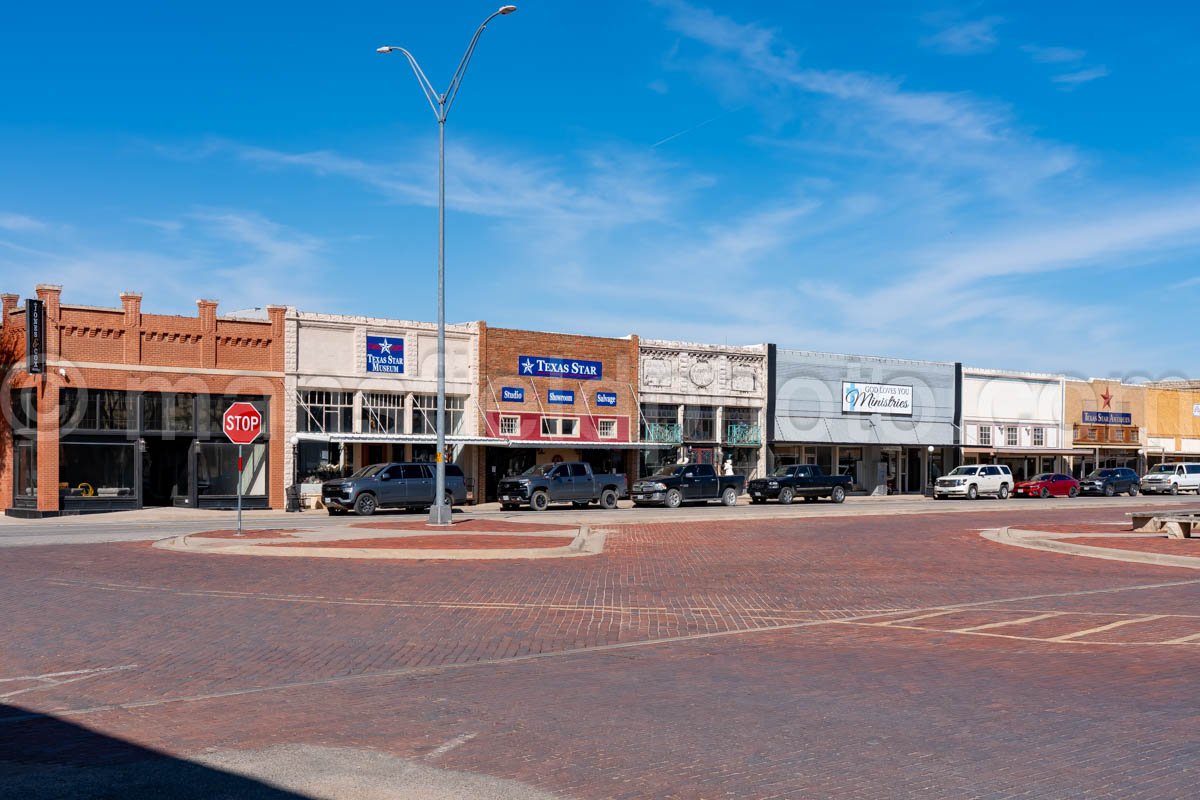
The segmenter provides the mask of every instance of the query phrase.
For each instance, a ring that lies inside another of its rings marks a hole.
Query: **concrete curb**
[[[1200,557],[1193,557],[1096,547],[1058,540],[1064,538],[1078,538],[1089,534],[1045,532],[1004,527],[980,532],[982,537],[998,543],[1037,550],[1109,560],[1193,569],[1200,569]],[[1124,538],[1149,538],[1144,536]]]
[[[154,542],[153,546],[160,549],[194,554],[355,559],[367,560],[523,560],[588,556],[602,553],[606,537],[605,531],[592,532],[590,526],[583,525],[557,531],[527,532],[503,532],[473,531],[464,535],[527,537],[534,536],[559,537],[574,530],[575,534],[570,544],[560,547],[538,548],[438,549],[335,547],[289,547],[278,539],[253,539],[253,531],[244,539],[222,539],[191,535],[172,537]],[[371,531],[353,529],[341,531],[331,538],[328,531],[314,534],[329,541],[418,537],[434,535],[427,531]],[[309,538],[305,541],[322,541],[321,538]]]

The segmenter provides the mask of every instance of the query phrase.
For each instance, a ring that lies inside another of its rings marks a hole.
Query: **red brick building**
[[[265,320],[218,316],[216,300],[199,300],[197,317],[143,314],[140,294],[122,293],[120,309],[62,304],[60,286],[39,285],[36,291],[45,308],[45,372],[29,375],[25,361],[26,312],[17,295],[3,294],[3,317],[0,329],[0,370],[5,370],[0,402],[0,504],[8,514],[32,516],[164,506],[225,508],[235,503],[238,481],[236,446],[228,443],[221,430],[220,417],[233,400],[252,401],[264,416],[263,437],[246,448],[245,469],[240,477],[246,508],[283,507],[283,431],[284,307],[267,307]]]
[[[588,461],[596,472],[620,471],[632,477],[636,473],[639,430],[638,376],[639,344],[637,336],[618,339],[487,327],[481,322],[479,340],[481,434],[507,440],[507,446],[487,446],[476,485],[484,488],[483,499],[493,500],[498,480],[539,463],[580,460]]]

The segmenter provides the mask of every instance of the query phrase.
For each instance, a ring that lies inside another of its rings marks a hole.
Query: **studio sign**
[[[405,372],[404,365],[404,339],[400,337],[368,336],[366,338],[366,372],[401,374]]]
[[[527,356],[520,356],[518,362],[518,374],[522,376],[555,377],[571,378],[581,380],[600,380],[602,376],[602,362],[585,360]]]
[[[849,413],[885,414],[913,416],[913,386],[900,385],[848,382],[842,381],[842,412]]]

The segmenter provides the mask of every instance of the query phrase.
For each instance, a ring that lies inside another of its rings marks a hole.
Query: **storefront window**
[[[15,439],[15,497],[23,499],[37,499],[37,444],[36,439]]]
[[[37,409],[36,392],[32,389],[13,390],[11,397],[12,425],[14,435],[20,435],[35,436],[37,425]]]
[[[755,408],[733,407],[725,407],[724,412],[724,442],[733,445],[759,445],[762,441],[761,427],[759,423],[759,409]]]
[[[710,406],[690,406],[685,406],[683,434],[685,441],[694,441],[707,442],[716,440],[715,425],[715,409]]]
[[[235,496],[238,492],[238,446],[230,443],[208,442],[199,444],[197,455],[196,468],[198,494],[210,496]],[[241,474],[242,495],[263,497],[267,495],[267,445],[259,443],[243,446],[244,468]]]
[[[149,393],[142,394],[142,428],[147,431],[166,431],[190,433],[195,430],[195,395],[188,393],[175,394],[167,393]]]
[[[342,444],[311,441],[300,441],[297,450],[297,471],[298,481],[302,483],[318,483],[344,475],[340,465]]]
[[[863,459],[863,452],[862,448],[843,447],[839,449],[839,466],[838,473],[844,475],[850,475],[855,485],[860,487],[863,485],[862,478],[859,474],[860,464]]]
[[[418,394],[413,396],[412,425],[412,434],[436,434],[437,395],[424,395]],[[452,435],[461,433],[465,414],[465,397],[459,396],[447,396],[445,424],[447,433]]]
[[[732,466],[735,474],[745,476],[748,480],[757,477],[758,457],[758,448],[734,447],[724,449],[724,457],[732,460]]]
[[[86,498],[111,497],[131,497],[136,495],[135,472],[136,442],[118,444],[98,443],[62,443],[59,449],[59,478],[61,490],[65,496]]]
[[[672,443],[682,441],[682,434],[678,419],[678,406],[671,404],[648,403],[641,406],[643,421],[641,436],[643,441]]]
[[[297,430],[301,432],[334,433],[349,433],[353,431],[353,393],[349,392],[326,390],[305,390],[300,393],[300,402],[297,409]],[[224,408],[216,414],[218,421]]]
[[[639,451],[639,476],[643,477],[663,471],[675,465],[677,458],[677,452],[675,448],[647,448]]]
[[[92,390],[67,388],[60,392],[60,423],[63,434],[75,430],[128,431],[134,417],[133,412],[135,395],[123,391],[107,390]]]
[[[403,434],[404,395],[389,393],[364,393],[361,417],[361,431],[365,433],[386,434]]]

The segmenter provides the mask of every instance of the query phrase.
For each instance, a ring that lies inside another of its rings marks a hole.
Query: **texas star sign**
[[[548,377],[558,377],[582,380],[602,380],[602,362],[574,359],[528,356],[520,356],[518,360],[518,373],[523,376]]]
[[[366,349],[366,372],[374,372],[400,374],[404,374],[404,338],[377,336],[367,336]]]

